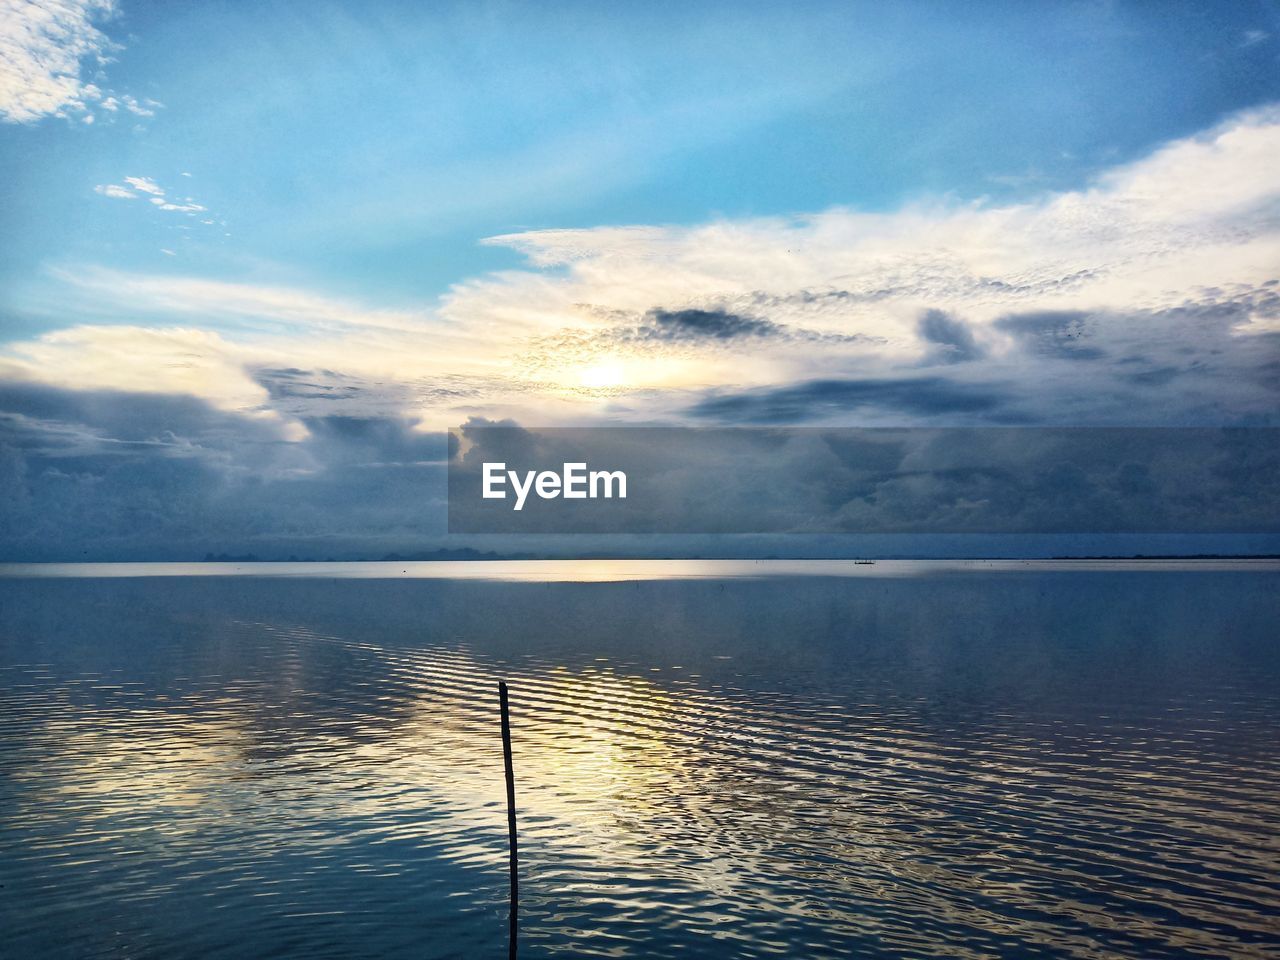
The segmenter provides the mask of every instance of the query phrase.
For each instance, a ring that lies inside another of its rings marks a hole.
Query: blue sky
[[[1275,424],[1280,356],[1280,8],[1274,3],[669,4],[155,3],[107,0],[7,0],[0,48],[0,372],[9,485],[26,512],[15,536],[58,536],[33,520],[64,476],[99,492],[127,465],[133,479],[114,488],[122,503],[190,469],[191,498],[230,503],[244,484],[321,483],[332,514],[339,469],[431,460],[415,446],[473,417],[533,423]]]
[[[123,1],[116,16],[97,21],[117,48],[98,85],[162,103],[151,117],[98,115],[92,127],[43,118],[3,128],[0,198],[10,228],[0,250],[8,324],[31,330],[61,322],[39,316],[47,264],[85,261],[121,268],[291,282],[349,295],[409,303],[439,295],[453,282],[513,261],[478,240],[519,230],[627,223],[678,223],[813,211],[839,205],[882,210],[926,194],[1003,197],[1078,186],[1099,170],[1211,125],[1229,112],[1280,97],[1274,4],[967,4],[945,13],[935,4],[322,4],[151,4]],[[94,200],[92,188],[128,175],[147,176],[197,199],[224,230]]]

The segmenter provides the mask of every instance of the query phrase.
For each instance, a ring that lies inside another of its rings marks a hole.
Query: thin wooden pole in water
[[[513,769],[507,684],[500,680],[499,685],[501,721],[505,774],[509,844],[510,900],[509,923],[509,959],[514,960],[517,955],[518,875],[517,836]]]

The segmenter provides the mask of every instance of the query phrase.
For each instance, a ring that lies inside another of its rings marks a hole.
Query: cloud
[[[154,116],[157,108],[164,105],[154,100],[139,101],[129,94],[122,94],[118,96],[107,96],[97,103],[98,108],[110,114],[117,114],[122,108],[127,112],[140,117],[149,117]]]
[[[128,176],[123,178],[125,185],[117,184],[98,185],[94,187],[95,192],[108,197],[124,199],[134,199],[145,195],[152,205],[161,210],[183,212],[192,215],[198,212],[206,211],[206,207],[194,201],[193,197],[186,197],[176,202],[172,199],[167,197],[165,189],[152,179],[147,177]],[[202,223],[211,225],[216,221],[203,219]]]
[[[180,203],[176,203],[166,200],[161,197],[151,197],[151,204],[158,206],[160,210],[185,212],[192,213],[207,210],[204,206],[192,202]]]
[[[872,339],[860,334],[845,335],[821,332],[783,325],[763,318],[740,315],[717,309],[691,309],[677,310],[653,309],[646,314],[643,323],[632,331],[615,332],[615,339],[621,341],[701,342],[718,340],[765,339],[774,341],[837,342],[851,343],[866,342]]]
[[[156,109],[163,106],[161,102],[151,99],[147,99],[141,102],[129,94],[122,94],[120,99],[127,111],[139,117],[150,117],[155,115]]]
[[[586,308],[639,315],[652,308],[717,310],[749,316],[766,303],[768,320],[845,333],[859,332],[898,339],[904,352],[919,344],[914,325],[920,308],[954,309],[964,306],[970,323],[985,324],[1005,312],[1061,304],[1155,308],[1172,304],[1200,285],[1254,284],[1271,278],[1277,245],[1276,210],[1280,186],[1268,158],[1280,147],[1280,109],[1266,108],[1239,117],[1204,135],[1169,144],[1140,161],[1102,174],[1087,188],[1013,205],[934,201],[879,215],[839,208],[803,217],[718,222],[694,227],[649,227],[543,231],[495,237],[488,242],[513,248],[552,273],[510,271],[459,286],[445,308],[452,315],[510,320],[513,314],[537,325],[582,317]]]
[[[1035,311],[1002,317],[995,321],[994,326],[1012,334],[1040,356],[1078,360],[1095,360],[1105,355],[1101,349],[1088,343],[1091,320],[1090,314],[1080,311]]]
[[[1272,159],[1280,149],[1280,106],[1242,113],[1199,135],[1165,144],[1141,159],[1103,172],[1080,188],[1013,204],[936,198],[878,214],[838,208],[796,217],[528,232],[490,239],[525,255],[525,265],[460,282],[438,303],[379,305],[296,288],[66,265],[57,269],[65,312],[79,324],[60,335],[9,345],[3,353],[29,381],[122,389],[148,382],[168,354],[154,352],[156,331],[177,332],[208,378],[160,370],[153,379],[227,409],[266,409],[297,423],[321,410],[356,417],[403,415],[430,426],[451,426],[475,415],[535,423],[623,421],[867,422],[973,421],[1082,424],[1275,423],[1280,377],[1280,184]],[[176,207],[196,202],[170,196],[156,179],[136,176],[110,186]]]
[[[152,179],[145,177],[131,177],[124,177],[125,182],[138,191],[160,197],[164,196],[164,190]]]
[[[108,197],[123,199],[136,199],[138,195],[127,188],[116,184],[108,184],[104,185],[98,185],[94,187],[95,192]]]
[[[465,424],[451,467],[450,527],[457,531],[599,533],[633,531],[674,533],[804,531],[952,533],[973,532],[1279,531],[1280,456],[1272,430],[977,427],[953,429],[676,428],[526,429],[515,424]],[[501,461],[517,472],[575,462],[602,464],[627,472],[628,500],[601,502],[588,512],[562,500],[534,502],[529,511],[513,512],[508,503],[479,497],[482,464]],[[846,395],[848,384],[810,384],[801,388],[827,396]],[[926,396],[934,385],[920,383],[916,393]]]
[[[71,288],[89,294],[95,301],[118,305],[122,310],[216,320],[232,318],[257,318],[267,326],[279,324],[304,330],[351,328],[428,332],[432,318],[423,311],[378,308],[289,287],[234,283],[189,276],[155,276],[98,268],[75,269],[61,268],[54,275]]]
[[[267,391],[245,372],[243,351],[217,334],[192,328],[153,329],[120,325],[99,327],[78,327],[49,333],[38,339],[11,346],[0,359],[0,381],[56,385],[78,384],[84,389],[197,397],[225,410],[256,411],[268,397]]]
[[[771,321],[738,315],[722,310],[709,310],[689,309],[672,311],[655,308],[646,315],[647,324],[643,334],[658,339],[729,339],[743,337],[778,337],[784,329]]]
[[[761,317],[734,313],[721,309],[700,309],[668,310],[657,307],[636,318],[618,310],[605,316],[610,325],[590,330],[567,328],[542,336],[530,337],[521,348],[518,362],[523,373],[534,380],[555,381],[569,364],[592,369],[605,357],[610,365],[620,365],[625,359],[640,373],[652,378],[659,361],[666,361],[668,371],[674,369],[673,360],[691,361],[704,368],[710,353],[756,348],[766,342],[774,346],[828,344],[843,345],[876,343],[878,339],[861,334],[838,334],[785,325]]]
[[[218,408],[184,393],[67,389],[11,381],[0,385],[0,488],[8,494],[0,519],[4,557],[57,556],[79,558],[85,551],[130,556],[199,556],[208,550],[250,552],[265,543],[270,552],[289,542],[289,550],[314,555],[318,538],[342,538],[376,553],[420,543],[443,532],[443,461],[447,447],[444,435],[422,435],[405,419],[311,418],[300,436],[273,419]]]
[[[182,393],[71,389],[0,382],[0,486],[7,508],[0,513],[0,551],[5,559],[102,557],[193,558],[208,552],[325,556],[337,545],[365,556],[424,548],[444,541],[446,437],[422,433],[403,416],[310,415],[303,436],[291,436],[279,422],[221,409]],[[1205,498],[1236,529],[1275,529],[1276,447],[1235,437],[1232,431],[1178,431],[1190,458],[1163,456],[1168,440],[1142,445],[1144,431],[1009,430],[829,431],[814,430],[656,431],[665,441],[636,442],[637,430],[624,428],[594,442],[591,450],[636,479],[635,506],[656,511],[661,530],[1097,530],[1132,527],[1162,530],[1213,528]],[[481,430],[475,420],[464,431],[472,445],[466,456],[522,462],[535,453],[549,462],[581,459],[575,431]],[[515,551],[538,550],[537,541],[524,538],[480,545]],[[299,381],[310,378],[307,371],[274,371]],[[558,549],[593,549],[578,538]],[[733,476],[732,483],[710,483],[716,476]]]
[[[863,410],[898,412],[931,417],[988,413],[1007,404],[1012,395],[993,386],[957,383],[940,377],[914,377],[894,379],[817,380],[784,387],[726,393],[712,393],[689,409],[691,416],[731,423],[797,423]]]
[[[596,365],[624,364],[631,395],[652,412],[669,415],[673,409],[638,391],[770,391],[803,380],[871,381],[917,377],[921,367],[965,367],[964,379],[1016,385],[1040,418],[1207,415],[1213,376],[1222,376],[1217,417],[1241,399],[1238,415],[1256,417],[1261,397],[1242,398],[1226,378],[1266,362],[1269,341],[1248,341],[1277,324],[1273,285],[1280,265],[1280,182],[1270,158],[1280,151],[1280,108],[1269,106],[1235,116],[1203,134],[1168,143],[1138,161],[1104,171],[1084,187],[1014,204],[933,199],[881,214],[836,208],[807,216],[714,222],[690,227],[643,226],[537,231],[489,238],[526,256],[531,269],[509,270],[459,284],[440,311],[459,324],[506,332],[521,368],[534,380],[563,384]],[[1176,397],[1156,388],[1143,396],[1119,363],[1130,354],[1167,356],[1172,344],[1199,357],[1202,386]]]
[[[102,270],[58,272],[58,276],[84,297],[76,312],[103,312],[100,319],[0,348],[0,378],[78,389],[178,393],[200,398],[217,408],[279,418],[298,424],[311,415],[409,416],[444,430],[484,405],[518,409],[530,386],[496,369],[487,355],[490,341],[482,332],[460,332],[422,312],[382,309],[287,288],[232,284],[181,277],[148,277]]]
[[[9,122],[30,123],[50,115],[63,116],[83,114],[104,99],[104,91],[85,77],[88,71],[105,64],[117,48],[99,27],[116,14],[115,0],[0,0],[0,117]],[[131,97],[122,99],[128,109],[151,113]],[[109,112],[121,102],[107,96]],[[92,115],[87,113],[83,119],[90,122]]]
[[[930,309],[923,312],[918,323],[919,336],[925,341],[937,345],[939,349],[935,351],[938,361],[944,363],[964,362],[980,358],[985,352],[977,343],[971,330],[963,321],[944,311],[935,309]]]

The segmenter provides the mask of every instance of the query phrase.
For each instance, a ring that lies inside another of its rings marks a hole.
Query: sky
[[[454,543],[444,535],[443,431],[466,423],[910,426],[1277,426],[1280,352],[1280,9],[1275,3],[548,3],[151,3],[126,0],[0,0],[0,559],[183,558],[207,552],[366,556]]]

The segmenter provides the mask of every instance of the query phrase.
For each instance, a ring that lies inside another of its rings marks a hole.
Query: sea
[[[1190,561],[562,561],[330,564],[54,564],[0,566],[0,956],[16,958],[483,958],[509,955],[510,860],[498,683],[508,683],[518,848],[517,945],[521,958],[1280,957],[1280,562]]]

